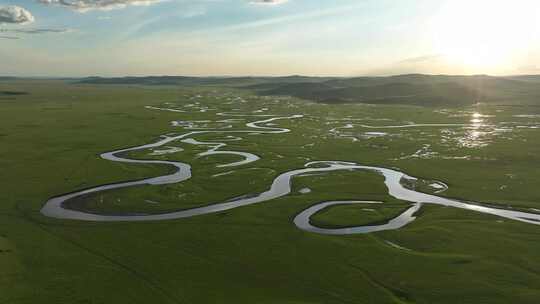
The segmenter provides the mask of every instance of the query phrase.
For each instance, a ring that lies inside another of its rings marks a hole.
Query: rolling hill
[[[540,76],[533,75],[500,77],[484,75],[463,76],[455,75],[439,75],[407,74],[384,77],[354,77],[350,78],[294,76],[280,77],[195,77],[173,76],[133,77],[109,78],[91,77],[76,81],[77,83],[90,84],[155,85],[191,86],[196,85],[227,86],[252,90],[261,95],[270,96],[290,96],[325,103],[359,103],[382,104],[406,104],[428,106],[459,106],[480,103],[520,105],[540,105]]]

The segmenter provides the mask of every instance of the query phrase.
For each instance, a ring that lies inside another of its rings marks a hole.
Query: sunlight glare
[[[482,0],[470,1],[454,0],[448,2],[442,7],[440,12],[433,20],[434,47],[436,52],[444,57],[450,64],[459,65],[473,72],[480,71],[484,73],[500,69],[510,65],[513,58],[518,55],[518,50],[529,49],[534,40],[539,37],[540,29],[540,2],[527,0],[517,1],[519,4],[512,1],[490,1]]]

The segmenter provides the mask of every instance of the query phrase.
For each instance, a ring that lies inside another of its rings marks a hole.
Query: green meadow
[[[328,236],[301,231],[291,221],[299,212],[319,202],[334,200],[380,201],[384,204],[334,206],[314,215],[313,224],[333,228],[385,223],[411,205],[388,196],[383,177],[372,172],[344,171],[295,177],[290,194],[278,199],[217,213],[170,221],[104,223],[54,219],[43,216],[39,210],[50,197],[99,185],[168,174],[172,169],[168,166],[118,163],[100,159],[100,153],[155,142],[164,134],[178,135],[190,132],[185,122],[212,129],[227,127],[222,133],[193,135],[198,141],[219,142],[229,136],[240,136],[242,140],[229,140],[221,150],[249,152],[261,157],[257,162],[230,168],[218,165],[242,160],[233,155],[199,156],[210,147],[177,141],[166,145],[177,152],[161,154],[155,148],[128,153],[130,158],[172,160],[191,164],[193,178],[177,184],[126,188],[83,197],[68,204],[70,208],[103,214],[132,213],[160,213],[208,205],[265,191],[280,173],[304,167],[310,161],[339,160],[399,170],[429,182],[411,185],[420,191],[434,193],[430,181],[443,183],[449,187],[437,195],[530,212],[540,213],[540,107],[509,103],[456,105],[452,107],[418,105],[317,103],[296,97],[264,96],[259,92],[228,85],[142,85],[77,83],[67,80],[31,80],[9,79],[0,81],[0,255],[0,303],[281,303],[309,304],[322,303],[537,303],[540,296],[540,226],[470,211],[434,205],[423,205],[414,222],[401,229],[360,235]],[[215,115],[221,112],[284,115],[303,114],[302,118],[278,120],[271,122],[292,132],[279,134],[226,133],[232,130],[250,130],[244,125],[266,117]],[[186,112],[159,111],[145,106],[180,109]],[[170,121],[181,121],[180,126],[173,126]],[[228,119],[242,119],[231,122],[217,122]]]

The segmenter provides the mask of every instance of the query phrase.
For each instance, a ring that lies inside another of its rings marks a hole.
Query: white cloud
[[[276,5],[283,4],[289,1],[287,0],[254,0],[250,2],[251,4],[264,5]]]
[[[29,34],[44,34],[53,33],[53,34],[57,33],[59,34],[72,32],[72,30],[68,29],[60,29],[40,28],[36,28],[34,29],[0,29],[0,33],[8,33]]]
[[[84,12],[97,9],[104,10],[108,10],[120,8],[124,8],[127,6],[134,5],[138,6],[155,4],[164,0],[36,0],[40,3],[48,5],[57,5],[67,7],[80,12]]]
[[[35,18],[30,12],[23,8],[18,6],[0,6],[0,24],[25,24],[34,22]]]

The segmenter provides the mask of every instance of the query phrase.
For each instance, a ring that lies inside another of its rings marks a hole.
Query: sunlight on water
[[[463,137],[458,139],[460,146],[470,148],[479,148],[484,147],[488,145],[491,138],[491,136],[488,136],[494,133],[485,129],[490,127],[483,118],[490,117],[477,112],[476,112],[471,115],[472,119],[470,121],[471,125],[465,133]]]

